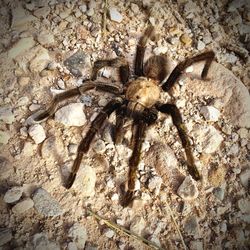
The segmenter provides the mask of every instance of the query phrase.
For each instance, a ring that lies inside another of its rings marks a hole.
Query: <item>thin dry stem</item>
[[[150,241],[130,231],[123,227],[112,222],[107,220],[93,212],[90,208],[86,208],[87,212],[89,213],[98,220],[102,221],[104,223],[109,227],[128,236],[141,242],[149,247],[153,248],[151,249],[157,249],[162,250],[164,249],[160,247],[153,242]]]

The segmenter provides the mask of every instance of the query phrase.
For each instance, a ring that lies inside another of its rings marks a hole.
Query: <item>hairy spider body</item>
[[[161,89],[160,91],[159,81],[154,80],[149,78],[141,77],[140,77],[135,80],[128,83],[128,85],[125,96],[127,100],[136,104],[139,104],[146,108],[150,108],[159,100],[160,94]]]
[[[133,132],[131,141],[131,145],[133,150],[129,160],[128,182],[126,194],[121,197],[121,205],[125,206],[129,205],[134,198],[135,187],[135,183],[137,179],[137,168],[140,161],[140,157],[142,145],[147,128],[157,120],[157,113],[160,112],[172,117],[173,123],[176,127],[183,147],[185,151],[188,170],[191,176],[196,180],[200,180],[201,176],[196,166],[192,152],[192,148],[187,133],[187,129],[183,123],[181,115],[175,104],[161,103],[159,101],[161,91],[169,91],[186,68],[192,64],[201,61],[206,61],[201,75],[202,79],[206,78],[210,66],[215,55],[213,51],[208,51],[185,60],[177,65],[165,81],[167,75],[166,68],[166,59],[162,56],[151,56],[144,65],[144,56],[148,39],[154,39],[155,35],[155,31],[153,27],[149,26],[141,37],[137,46],[134,69],[135,77],[130,81],[131,74],[128,62],[123,57],[107,60],[99,60],[94,63],[91,79],[83,82],[82,86],[72,89],[60,94],[56,95],[49,107],[35,118],[35,121],[40,122],[54,114],[58,103],[64,100],[84,93],[89,90],[94,89],[98,91],[109,92],[115,96],[101,111],[92,122],[90,127],[86,134],[78,146],[77,155],[75,159],[69,176],[64,184],[65,188],[70,188],[73,184],[84,154],[87,153],[96,134],[100,129],[111,113],[116,112],[116,122],[114,128],[114,144],[122,143],[123,134],[122,131],[126,119],[133,119]],[[104,67],[115,67],[119,69],[119,74],[122,85],[118,87],[111,84],[99,82],[97,81],[98,71]]]

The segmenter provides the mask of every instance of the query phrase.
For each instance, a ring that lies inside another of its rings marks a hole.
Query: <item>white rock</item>
[[[119,199],[119,195],[116,193],[112,195],[111,198],[112,201],[118,201]]]
[[[200,40],[199,39],[197,46],[198,51],[199,50],[203,50],[205,47],[206,46],[204,42]]]
[[[249,134],[248,136],[248,130],[245,128],[241,128],[236,132],[239,134],[240,138],[248,138]]]
[[[23,192],[23,188],[21,187],[13,187],[7,191],[4,196],[4,201],[7,203],[13,203],[17,201],[21,198]]]
[[[94,196],[95,192],[96,174],[95,169],[89,166],[87,166],[83,164],[81,164],[80,169],[76,178],[75,183],[73,187],[77,188],[77,189],[81,190],[81,194],[83,197],[87,197]]]
[[[214,107],[212,106],[205,106],[201,107],[200,111],[202,115],[203,115],[206,120],[211,121],[218,121],[220,115],[220,111]]]
[[[47,49],[44,48],[40,46],[37,46],[35,51],[33,52],[36,52],[35,56],[30,62],[29,68],[31,71],[32,72],[38,73],[45,69],[49,63],[50,61],[50,57]]]
[[[136,15],[137,14],[141,11],[140,10],[137,4],[131,3],[131,7],[132,13],[133,11]]]
[[[191,176],[187,176],[182,183],[178,189],[177,192],[178,195],[185,200],[192,200],[198,197],[198,193],[199,194],[196,182],[193,180]]]
[[[241,172],[240,177],[239,175],[241,183],[245,188],[248,188],[250,183],[250,169],[249,167],[247,168]]]
[[[10,138],[11,137],[9,132],[7,131],[1,131],[0,129],[0,144],[7,144]]]
[[[154,176],[154,177],[149,179],[148,186],[148,187],[150,191],[154,191],[155,189],[155,193],[156,195],[159,194],[162,182],[162,178],[158,176]]]
[[[169,47],[159,46],[161,47],[156,47],[153,51],[154,54],[157,55],[163,54],[167,53],[169,49],[167,48]]]
[[[193,137],[196,142],[201,144],[202,150],[203,152],[208,154],[213,153],[218,149],[220,145],[223,140],[223,138],[218,130],[216,130],[213,126],[209,125],[210,126],[199,126],[195,128],[194,129],[192,132],[193,133]]]
[[[86,117],[83,111],[84,104],[80,103],[72,103],[59,109],[55,114],[55,120],[65,125],[70,126],[83,126],[86,122]]]
[[[144,217],[139,216],[135,216],[132,221],[131,225],[130,226],[130,231],[139,235],[141,235],[146,225],[146,223],[144,219],[142,218]]]
[[[77,246],[75,242],[72,242],[68,243],[68,245],[67,250],[78,250]]]
[[[35,111],[41,108],[41,105],[37,104],[31,104],[29,107],[30,112],[31,111]]]
[[[9,107],[1,107],[0,110],[0,120],[7,124],[12,124],[14,121],[14,117],[15,119],[13,112],[12,114],[12,109]]]
[[[235,144],[233,144],[230,148],[228,152],[228,155],[238,155],[239,151],[239,146],[236,142]]]
[[[35,142],[37,144],[38,144],[45,140],[46,136],[44,129],[43,129],[42,125],[38,124],[36,124],[32,125],[29,129],[28,132],[31,137]]]
[[[123,16],[119,13],[115,7],[111,7],[109,10],[110,19],[113,21],[120,23],[123,19]]]
[[[74,242],[79,249],[84,249],[85,245],[86,242],[88,237],[87,234],[86,228],[84,226],[77,223],[75,223],[69,230],[69,237],[71,237],[74,241]]]
[[[24,37],[26,38],[21,38],[8,52],[8,57],[12,59],[14,59],[18,56],[22,54],[30,49],[35,45],[35,41],[34,41],[33,37]]]
[[[105,229],[103,233],[107,238],[112,238],[115,234],[115,232],[113,230],[109,229]]]
[[[17,107],[26,106],[29,102],[29,98],[26,96],[22,96],[24,97],[19,98],[17,101],[16,105]]]
[[[33,200],[29,198],[26,198],[16,204],[12,209],[12,210],[15,214],[19,214],[23,213],[34,206],[34,204]]]

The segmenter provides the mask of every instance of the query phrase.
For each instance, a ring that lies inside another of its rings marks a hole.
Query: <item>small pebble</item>
[[[94,149],[96,153],[102,154],[104,153],[106,148],[105,147],[105,142],[103,140],[99,139],[96,141],[95,142],[93,146],[93,150]]]
[[[198,220],[196,216],[191,215],[190,218],[189,216],[185,222],[184,227],[184,231],[189,235],[194,235],[195,238],[199,237],[199,227]]]
[[[44,130],[42,126],[43,125],[37,124],[32,125],[29,129],[28,132],[31,137],[35,142],[37,144],[38,144],[44,141],[46,137],[45,131]]]
[[[247,168],[241,172],[239,176],[241,184],[246,188],[248,188],[250,183],[250,168]]]
[[[191,176],[187,176],[182,183],[178,189],[177,192],[178,195],[185,200],[192,200],[198,197],[198,193],[199,194],[196,182],[193,180]]]
[[[197,45],[197,49],[201,51],[202,50],[206,47],[206,45],[203,41],[199,40]]]
[[[115,234],[115,232],[113,230],[109,229],[105,229],[103,234],[107,237],[110,238],[112,238]]]
[[[180,36],[180,41],[187,46],[190,46],[192,43],[192,38],[187,34],[185,33]]]
[[[10,162],[6,157],[0,156],[0,180],[6,179],[12,174],[14,170],[11,163]]]
[[[0,110],[0,121],[1,121],[7,124],[12,124],[14,122],[15,118],[14,113],[13,115],[12,108],[10,107],[1,107]]]
[[[123,20],[123,16],[118,12],[116,8],[112,7],[109,9],[110,20],[111,18],[111,20],[119,23]]]
[[[250,199],[246,198],[241,198],[243,199],[238,200],[237,205],[238,203],[238,206],[242,213],[246,214],[250,214]]]
[[[4,196],[4,201],[7,203],[13,203],[17,201],[21,198],[23,192],[23,188],[21,187],[13,187],[7,191]]]
[[[214,107],[212,106],[205,106],[201,107],[200,111],[202,115],[203,115],[206,120],[211,121],[218,121],[220,115],[220,111]]]
[[[78,249],[84,249],[86,241],[87,241],[88,237],[86,228],[81,224],[75,223],[69,230],[68,234],[71,239],[72,237],[72,239],[76,245]]]
[[[15,214],[19,214],[23,213],[34,206],[34,204],[33,200],[29,198],[26,198],[16,204],[12,209],[12,210]]]
[[[130,231],[139,235],[141,235],[146,225],[146,223],[143,217],[141,216],[135,216],[132,221],[130,227]]]

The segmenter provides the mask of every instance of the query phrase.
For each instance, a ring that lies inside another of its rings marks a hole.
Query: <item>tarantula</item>
[[[129,160],[129,165],[127,190],[121,200],[121,205],[125,206],[129,205],[134,198],[135,183],[137,178],[137,168],[140,161],[140,153],[145,134],[148,127],[156,122],[158,112],[164,113],[172,117],[173,123],[176,127],[186,154],[188,169],[191,176],[196,180],[200,180],[201,176],[195,164],[190,142],[186,132],[186,128],[183,123],[181,115],[176,105],[168,103],[159,103],[160,91],[169,91],[186,68],[194,63],[205,60],[205,63],[201,75],[202,80],[206,77],[210,66],[215,56],[214,51],[208,51],[185,60],[177,65],[165,81],[167,75],[166,68],[166,59],[162,56],[151,56],[144,65],[144,57],[147,41],[155,39],[155,30],[153,26],[148,26],[137,44],[134,68],[134,77],[131,81],[131,75],[129,65],[124,57],[120,57],[113,59],[103,60],[99,60],[94,63],[91,79],[85,80],[81,86],[56,95],[48,109],[38,115],[35,121],[40,122],[54,114],[58,103],[66,99],[82,94],[91,89],[112,93],[115,97],[107,104],[92,122],[88,131],[78,147],[77,154],[73,164],[71,172],[64,186],[69,189],[73,184],[83,156],[88,150],[93,139],[111,113],[116,111],[116,122],[114,128],[114,143],[117,144],[121,142],[122,136],[122,131],[125,119],[133,119],[133,129],[132,144],[133,150]],[[119,76],[122,84],[118,87],[113,85],[96,81],[99,70],[106,66],[119,68]]]

